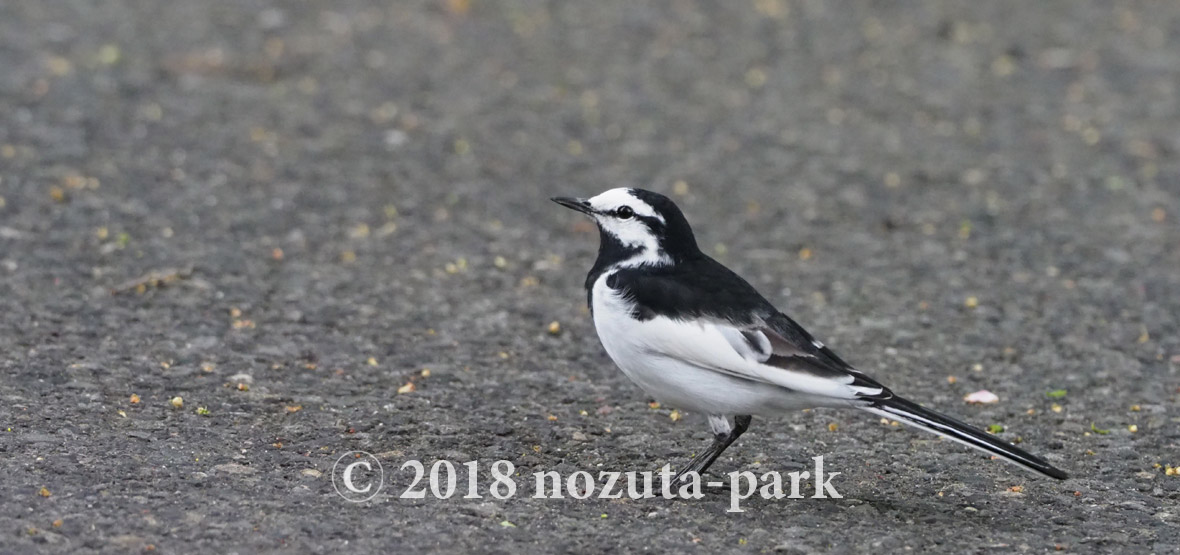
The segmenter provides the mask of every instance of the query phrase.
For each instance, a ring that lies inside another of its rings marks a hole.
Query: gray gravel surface
[[[1176,552],[1180,547],[1180,463],[1180,11],[1174,3],[1092,2],[542,1],[5,1],[0,15],[0,552],[766,552]],[[598,242],[588,224],[546,200],[556,194],[588,195],[624,184],[672,194],[695,224],[701,243],[850,361],[906,396],[1000,432],[1072,473],[1068,482],[1041,479],[953,444],[856,413],[817,410],[760,419],[713,470],[793,470],[822,454],[843,499],[748,500],[745,513],[729,513],[724,490],[697,500],[532,499],[532,471],[650,470],[683,464],[710,440],[701,416],[655,406],[608,361],[590,325],[582,284]],[[482,499],[399,499],[410,478],[403,461],[480,461]],[[380,457],[388,487],[369,503],[347,503],[332,489],[332,464],[350,449]],[[522,492],[503,502],[488,496],[487,466],[501,458],[514,464]],[[984,388],[999,395],[996,405],[966,405],[962,396]]]

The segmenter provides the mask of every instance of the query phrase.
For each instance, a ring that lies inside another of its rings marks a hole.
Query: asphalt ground
[[[1038,2],[598,1],[275,1],[10,0],[0,10],[0,552],[345,552],[968,552],[1170,553],[1180,549],[1180,418],[1180,84],[1180,6],[1162,2]],[[533,471],[644,471],[683,464],[710,441],[703,417],[658,406],[611,365],[594,335],[581,286],[598,241],[588,223],[546,200],[556,194],[586,196],[624,184],[667,192],[684,208],[703,245],[851,362],[911,399],[996,431],[1070,472],[1067,482],[1040,478],[937,438],[851,412],[811,411],[758,420],[712,471],[796,471],[821,454],[843,499],[749,499],[733,514],[725,490],[694,500],[533,499]],[[402,499],[411,460],[479,461],[481,499]],[[348,503],[332,488],[333,463],[354,449],[382,460],[387,489],[366,503]],[[488,468],[499,459],[513,463],[521,491],[506,501],[490,497]],[[969,406],[962,397],[986,388],[999,403]]]

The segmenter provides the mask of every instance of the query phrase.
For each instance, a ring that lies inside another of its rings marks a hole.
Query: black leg
[[[713,442],[706,450],[695,457],[686,468],[682,470],[674,477],[673,482],[678,482],[687,472],[692,471],[703,474],[722,453],[747,430],[752,420],[751,415],[740,415],[735,417],[734,427],[726,434],[716,434]]]

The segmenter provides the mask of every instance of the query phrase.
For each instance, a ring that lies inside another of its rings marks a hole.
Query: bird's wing
[[[790,318],[778,312],[743,280],[731,273],[721,285],[715,281],[677,279],[670,275],[638,271],[620,271],[611,276],[606,285],[616,290],[630,303],[633,317],[645,321],[643,343],[649,352],[733,376],[776,385],[799,392],[844,399],[877,399],[892,396],[888,389],[847,364]]]
[[[847,385],[852,391],[852,398],[875,399],[890,397],[892,393],[882,385],[845,362],[821,342],[815,339],[802,327],[784,314],[777,311],[760,322],[740,331],[742,338],[750,347],[751,355],[764,365],[792,372],[800,372]],[[731,332],[728,337],[733,337]]]

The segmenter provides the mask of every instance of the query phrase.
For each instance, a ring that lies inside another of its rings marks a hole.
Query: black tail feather
[[[1011,462],[1056,479],[1065,479],[1069,476],[1064,472],[1054,467],[1044,460],[990,434],[955,419],[942,415],[899,397],[894,397],[875,401],[862,409],[916,427],[926,430],[982,451],[993,454]]]

